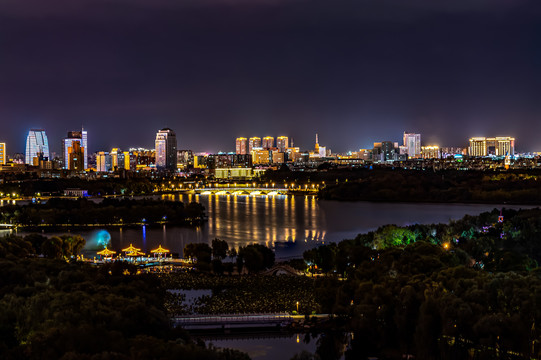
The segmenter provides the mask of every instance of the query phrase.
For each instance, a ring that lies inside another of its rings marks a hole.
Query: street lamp
[[[299,301],[297,301],[296,304],[297,314],[299,311]]]

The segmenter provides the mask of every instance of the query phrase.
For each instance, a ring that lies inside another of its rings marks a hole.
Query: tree
[[[212,242],[212,254],[214,258],[224,259],[227,255],[227,254],[229,247],[227,242],[226,241],[215,238]]]
[[[184,251],[184,257],[196,258],[198,262],[206,263],[210,264],[211,258],[212,250],[208,244],[200,243],[190,243],[185,246]]]
[[[60,237],[62,240],[62,247],[63,257],[68,258],[78,255],[83,248],[86,243],[86,241],[82,236],[78,235],[63,235]]]
[[[42,245],[47,239],[47,237],[40,234],[35,233],[27,235],[24,239],[30,242],[35,251],[35,254],[42,254]]]
[[[42,243],[42,252],[45,257],[53,259],[58,259],[62,258],[63,252],[62,253],[62,248],[63,242],[61,238],[57,236],[52,236]]]
[[[251,244],[239,250],[239,254],[242,258],[247,269],[251,272],[257,272],[262,270],[273,266],[275,261],[275,256],[274,251],[263,245],[257,244]]]

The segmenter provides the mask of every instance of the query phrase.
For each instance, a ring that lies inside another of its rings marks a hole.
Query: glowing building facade
[[[265,149],[269,149],[274,147],[274,137],[268,136],[267,136],[263,138],[262,143],[262,148]]]
[[[176,135],[174,131],[168,128],[163,129],[158,131],[156,135],[155,145],[156,167],[160,170],[166,170],[164,169],[175,171],[177,168],[177,142]]]
[[[70,165],[70,151],[73,151],[74,143],[78,143],[78,146],[82,149],[83,170],[88,168],[88,155],[87,132],[83,129],[80,131],[71,131],[67,133],[67,137],[63,139],[62,143],[63,149],[63,168],[69,170],[75,170]]]
[[[439,146],[422,146],[421,148],[422,158],[425,159],[437,159],[441,158],[441,152]]]
[[[29,131],[26,142],[25,163],[30,165],[34,165],[34,158],[49,158],[49,150],[48,139],[46,135],[45,130],[41,129],[33,129]]]
[[[108,172],[112,170],[112,159],[111,155],[107,152],[98,152],[96,156],[96,170],[99,172]]]
[[[5,165],[7,160],[6,148],[6,144],[4,143],[0,143],[0,165]]]
[[[404,132],[403,140],[403,144],[406,148],[406,151],[408,155],[408,158],[420,158],[421,156],[421,134],[409,133]]]
[[[261,146],[261,138],[259,137],[251,137],[249,138],[249,142],[248,153],[250,153],[251,154],[253,149],[256,148],[260,148]]]
[[[248,139],[243,137],[240,137],[236,139],[236,154],[242,155],[246,155],[248,152]]]
[[[478,156],[480,157],[492,155],[495,156],[514,156],[515,146],[515,138],[511,137],[474,137],[469,139],[469,143],[468,154],[471,156]]]
[[[285,152],[289,146],[289,138],[286,136],[279,136],[277,139],[277,147],[280,153],[281,152]]]

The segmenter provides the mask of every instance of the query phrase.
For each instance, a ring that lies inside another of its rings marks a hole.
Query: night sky
[[[108,150],[112,147],[153,147],[156,130],[168,126],[177,132],[178,148],[199,151],[233,151],[236,136],[290,135],[302,149],[312,148],[316,131],[322,144],[337,152],[372,147],[372,142],[384,140],[400,141],[403,130],[422,133],[423,143],[445,146],[466,146],[468,136],[517,136],[517,151],[541,151],[541,0],[124,0],[0,0],[0,141],[7,141],[8,153],[24,152],[25,137],[30,128],[46,128],[52,151],[61,151],[60,139],[83,124],[89,132],[89,151]]]

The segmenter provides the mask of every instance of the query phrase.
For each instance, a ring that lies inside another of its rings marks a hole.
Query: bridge
[[[288,265],[282,264],[277,264],[271,268],[261,273],[264,275],[283,275],[298,276],[303,275],[303,271],[299,271]]]
[[[305,315],[293,315],[286,313],[270,313],[266,314],[262,313],[260,314],[231,314],[209,315],[189,315],[173,317],[171,320],[174,327],[181,327],[187,329],[215,329],[246,328],[280,327],[289,325],[294,322],[298,322],[305,319]],[[311,314],[310,318],[327,319],[331,316],[328,314]]]
[[[300,320],[304,318],[304,316],[295,316],[284,313],[277,314],[233,314],[211,315],[192,315],[172,317],[173,327],[181,327],[186,329],[191,328],[191,329],[204,328],[210,329],[214,328],[251,327],[277,327],[289,324],[296,320]]]
[[[254,196],[259,195],[271,196],[282,195],[287,195],[289,190],[286,188],[258,188],[236,187],[231,187],[225,188],[219,187],[221,188],[208,188],[194,189],[193,192],[197,194],[204,195],[232,195],[243,196],[250,195]]]

